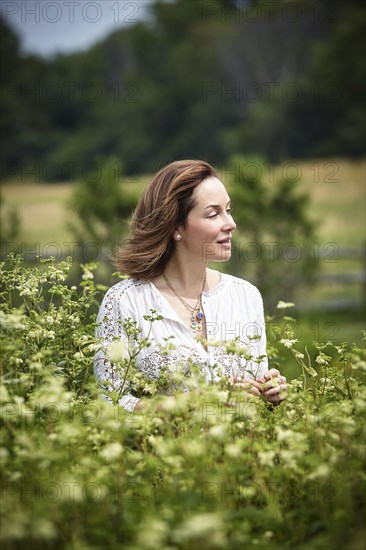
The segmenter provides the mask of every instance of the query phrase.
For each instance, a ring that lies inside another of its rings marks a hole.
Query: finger
[[[280,374],[278,375],[272,376],[269,381],[270,382],[274,381],[273,382],[285,384],[287,382],[287,378],[285,377]]]
[[[255,380],[247,378],[241,378],[236,381],[235,385],[241,385],[243,384],[257,386],[255,387],[261,388],[261,384],[259,380]]]
[[[279,384],[275,386],[267,389],[264,393],[267,395],[272,395],[280,393],[282,391],[288,390],[287,389],[287,384]]]
[[[235,385],[244,388],[253,388],[251,387],[258,389],[258,391],[260,391],[262,390],[262,386],[257,382],[250,382],[242,381],[244,382],[239,382]]]
[[[264,382],[264,390],[268,390],[272,388],[276,388],[280,386],[282,383],[282,378],[278,377],[274,377],[269,380]]]
[[[274,404],[278,404],[282,402],[286,399],[287,395],[285,393],[284,395],[280,394],[275,396],[271,396],[267,398],[266,398],[269,403]]]
[[[244,390],[245,391],[251,394],[256,396],[260,396],[261,393],[259,389],[253,386],[248,386],[247,388],[243,388]]]
[[[259,385],[255,384],[252,383],[254,382],[240,382],[242,383],[237,383],[236,386],[238,386],[245,391],[254,395],[255,395],[259,396],[261,392],[261,389]]]
[[[274,377],[280,376],[280,372],[276,369],[273,368],[269,370],[264,374],[264,378],[267,380]]]
[[[284,389],[281,391],[273,395],[266,395],[265,393],[265,398],[271,403],[277,403],[281,402],[286,399],[287,395],[287,393],[286,389]]]
[[[281,385],[275,388],[272,388],[264,392],[264,395],[267,397],[275,396],[280,395],[285,395],[283,394],[287,393],[287,386],[285,385]]]

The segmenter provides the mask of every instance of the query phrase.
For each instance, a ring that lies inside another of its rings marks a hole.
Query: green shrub
[[[18,238],[20,233],[21,223],[19,215],[17,210],[13,207],[5,211],[4,205],[4,201],[2,196],[0,193],[0,208],[4,209],[2,216],[3,216],[0,237],[0,246],[6,245]]]
[[[98,157],[94,164],[97,172],[95,178],[81,178],[75,185],[74,192],[69,204],[71,211],[76,215],[68,224],[80,246],[86,243],[94,243],[98,252],[102,248],[109,250],[119,244],[121,237],[128,228],[128,221],[137,201],[137,194],[126,188],[126,182],[123,178],[121,165],[116,158],[108,158]],[[100,257],[97,252],[96,257]]]
[[[228,180],[234,219],[238,227],[233,236],[233,246],[231,259],[223,265],[229,272],[252,281],[259,287],[267,309],[273,311],[278,300],[276,297],[285,295],[287,299],[292,299],[295,291],[299,287],[312,282],[320,265],[312,251],[312,245],[316,237],[316,224],[311,220],[309,207],[310,195],[301,191],[299,174],[284,174],[270,185],[265,182],[269,164],[262,157],[231,156],[228,166]]]
[[[78,288],[67,286],[67,275],[71,262],[40,261],[39,267],[27,269],[19,258],[12,255],[1,266],[1,367],[2,371],[1,392],[1,536],[4,549],[38,548],[93,549],[137,548],[210,550],[217,548],[306,549],[361,548],[364,534],[365,488],[363,431],[366,394],[364,385],[365,367],[365,350],[317,343],[317,357],[313,365],[307,362],[307,354],[289,331],[268,349],[273,363],[281,360],[281,347],[292,349],[300,377],[290,380],[287,400],[274,409],[262,400],[228,386],[225,382],[210,385],[200,382],[194,373],[185,383],[194,386],[193,391],[164,396],[158,387],[147,388],[152,395],[143,414],[130,414],[112,403],[99,398],[92,374],[93,357],[99,343],[93,339],[97,292],[105,289],[94,284],[92,265],[83,265],[83,278]]]

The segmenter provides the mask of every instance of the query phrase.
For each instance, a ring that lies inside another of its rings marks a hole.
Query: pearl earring
[[[177,240],[181,240],[181,235],[180,234],[176,234],[175,239]]]

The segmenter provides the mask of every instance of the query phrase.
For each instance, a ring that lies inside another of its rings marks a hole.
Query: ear
[[[185,226],[181,225],[174,230],[173,235],[173,239],[176,241],[180,241],[182,237],[182,234],[184,230],[184,227]]]

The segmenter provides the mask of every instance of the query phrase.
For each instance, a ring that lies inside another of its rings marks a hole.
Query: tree
[[[246,158],[238,156],[233,156],[226,170],[229,176],[228,184],[232,201],[233,214],[237,227],[234,236],[232,256],[228,263],[228,270],[232,273],[250,280],[259,286],[267,307],[272,310],[279,300],[290,300],[298,286],[311,280],[316,270],[316,255],[312,253],[311,245],[314,237],[314,224],[308,217],[309,196],[299,192],[297,179],[283,176],[269,184],[264,182],[263,174],[268,173],[269,164],[259,157]]]
[[[69,206],[76,216],[75,220],[70,221],[70,226],[77,240],[80,250],[88,248],[88,260],[100,259],[102,253],[109,251],[119,243],[122,236],[128,230],[128,220],[137,199],[136,193],[127,189],[123,178],[122,167],[116,158],[104,158],[98,157],[95,163],[95,171],[77,182]]]

